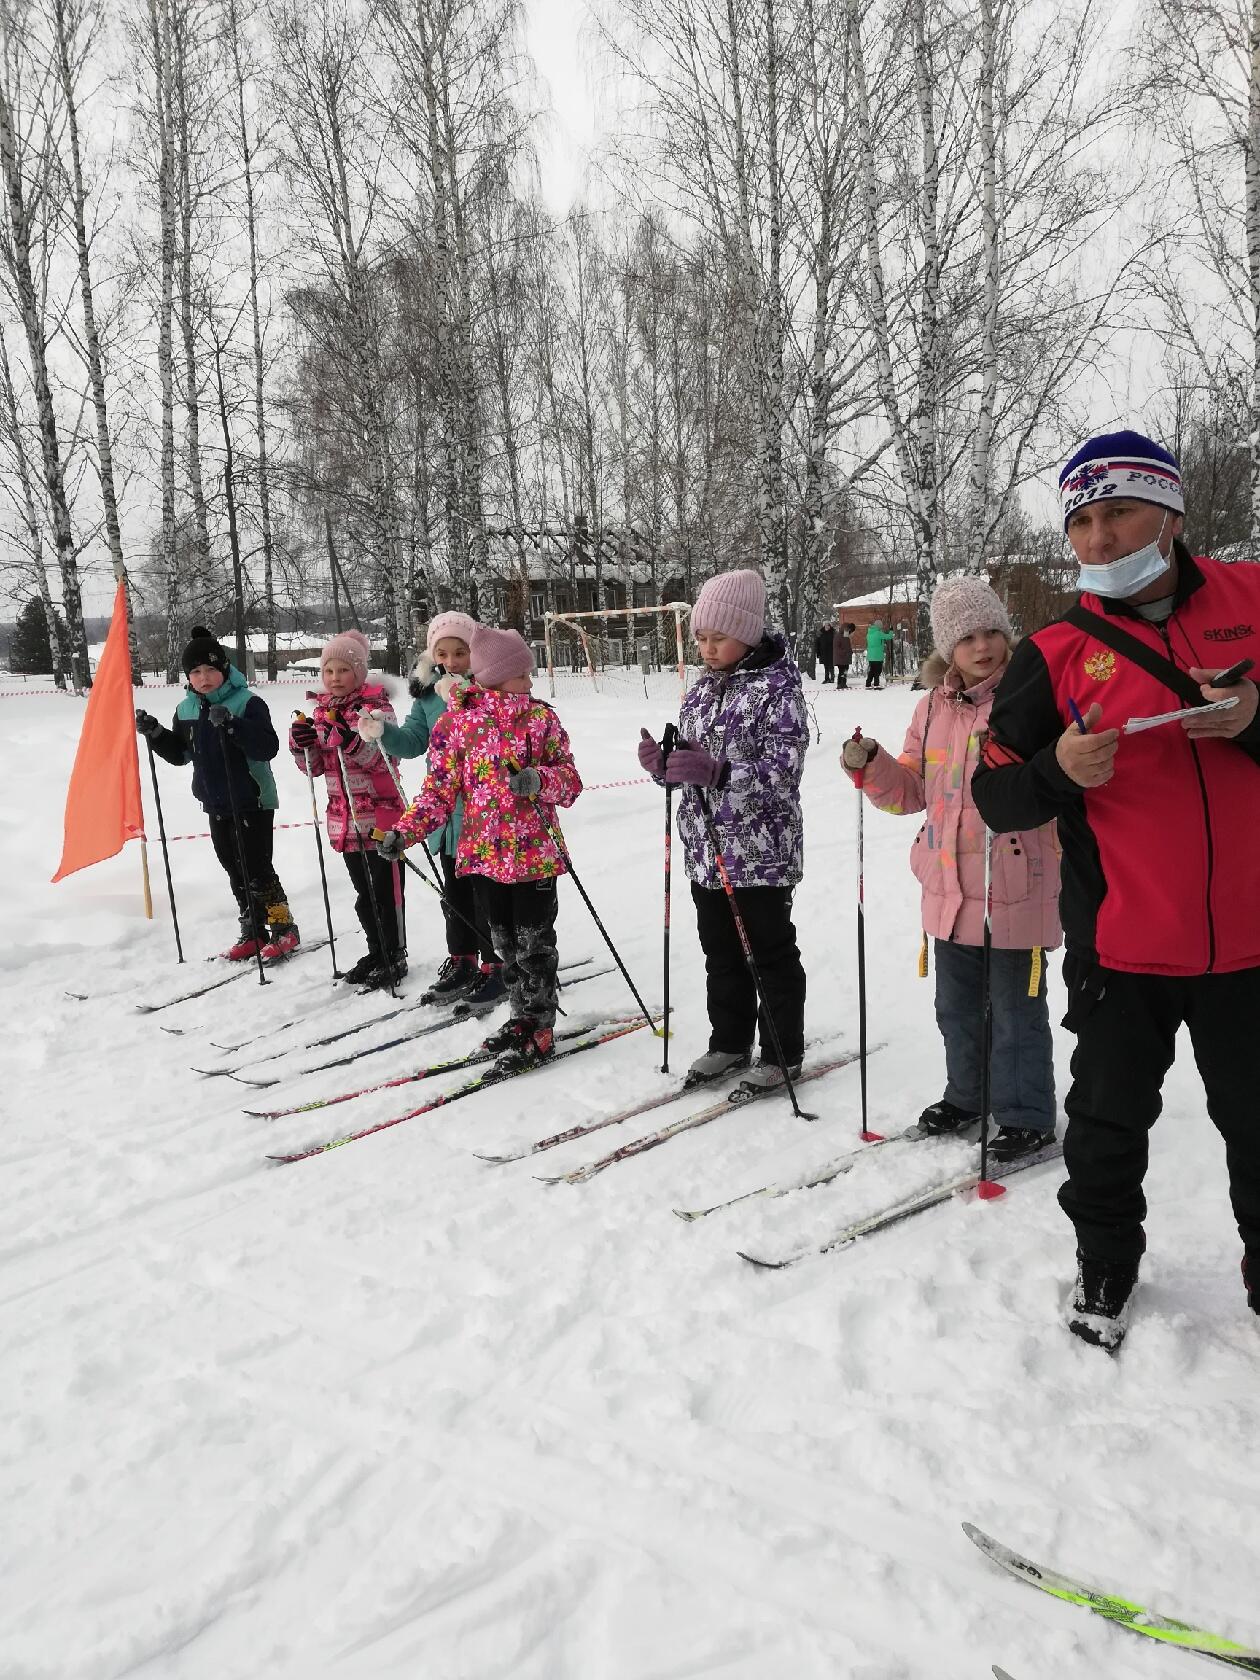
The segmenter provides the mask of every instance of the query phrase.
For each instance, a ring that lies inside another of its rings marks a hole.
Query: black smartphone
[[[1236,685],[1254,667],[1254,661],[1250,658],[1244,658],[1213,679],[1211,683],[1212,687],[1224,687]]]

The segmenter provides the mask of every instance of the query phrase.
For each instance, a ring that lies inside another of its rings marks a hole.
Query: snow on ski
[[[813,1255],[824,1255],[849,1245],[864,1237],[889,1228],[975,1188],[980,1183],[979,1172],[971,1170],[901,1200],[845,1226],[821,1243],[811,1243],[791,1250],[779,1257],[757,1255],[739,1250],[740,1257],[755,1266],[765,1269],[783,1269]],[[1058,1158],[1062,1155],[1062,1143],[1056,1142],[1043,1149],[1013,1162],[996,1166],[990,1170],[990,1179],[999,1182],[1019,1172]]]
[[[241,1068],[258,1065],[253,1061],[233,1068],[207,1070],[196,1068],[192,1070],[210,1077],[222,1074],[252,1088],[265,1089],[281,1084],[286,1079],[293,1079],[351,1064],[374,1054],[409,1044],[416,1039],[475,1018],[452,1012],[439,1019],[390,1039],[311,1066],[287,1070],[284,1074],[273,1077],[241,1077]],[[575,986],[608,973],[612,969],[600,969],[560,983],[562,989]],[[404,1011],[389,1011],[364,1025],[374,1025]],[[256,1060],[267,1061],[274,1059],[268,1056]]]
[[[1114,1623],[1149,1638],[1203,1655],[1229,1667],[1260,1674],[1260,1650],[1243,1646],[1227,1638],[1161,1614],[1116,1596],[1104,1593],[1029,1561],[969,1522],[961,1524],[969,1540],[994,1563],[1021,1580],[1054,1597],[1088,1609]]]
[[[269,1155],[268,1159],[281,1164],[288,1164],[310,1158],[374,1134],[525,1074],[546,1068],[563,1059],[598,1047],[642,1028],[647,1023],[639,1015],[632,1019],[595,1032],[557,1051],[551,1060],[533,1067],[500,1073],[492,1066],[484,1073],[454,1089],[440,1094],[413,1110],[338,1138],[319,1143],[297,1152],[280,1155]]]
[[[694,1222],[752,1199],[761,1198],[779,1198],[796,1192],[826,1185],[850,1171],[873,1151],[888,1145],[920,1140],[920,1135],[914,1126],[900,1133],[879,1139],[830,1162],[806,1179],[787,1184],[770,1184],[746,1191],[713,1205],[700,1209],[673,1209],[674,1214],[683,1221]]]
[[[525,1158],[591,1134],[596,1131],[626,1122],[679,1100],[693,1090],[703,1089],[702,1085],[687,1086],[679,1080],[666,1090],[618,1112],[570,1128],[522,1147],[503,1153],[492,1154],[473,1151],[475,1158],[492,1165],[501,1165]]]
[[[662,1145],[676,1135],[774,1096],[786,1095],[786,1087],[778,1086],[769,1090],[736,1098],[736,1092],[747,1089],[738,1085],[734,1090],[709,1107],[682,1118],[628,1143],[601,1158],[559,1175],[539,1175],[539,1181],[548,1184],[585,1182],[610,1166]],[[859,1054],[855,1051],[805,1069],[793,1082],[797,1085],[807,1083],[854,1062]]]
[[[316,1098],[300,1104],[274,1111],[243,1110],[249,1117],[273,1120],[332,1106],[370,1094],[458,1071],[493,1060],[497,1053],[479,1046],[465,1055],[441,1061],[372,1085],[325,1097]],[[575,1027],[555,1033],[555,1041],[558,1045],[583,1036],[592,1029]],[[617,1017],[610,1024],[619,1026],[641,1017]]]
[[[155,1003],[141,1002],[134,1005],[135,1009],[142,1014],[151,1014],[208,994],[235,981],[257,972],[256,964],[252,960],[235,965],[233,972],[181,993],[171,998]],[[291,952],[275,958],[263,965],[267,971],[291,962],[305,952],[316,950],[328,944],[328,938],[324,936],[301,945]]]

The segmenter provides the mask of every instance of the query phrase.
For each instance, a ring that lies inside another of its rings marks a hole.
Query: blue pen
[[[1066,701],[1072,720],[1083,735],[1088,733],[1084,719],[1075,700],[1069,696]]]

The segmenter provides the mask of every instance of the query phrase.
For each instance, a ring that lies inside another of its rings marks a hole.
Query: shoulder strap
[[[1142,641],[1104,616],[1095,613],[1078,602],[1064,616],[1065,621],[1086,632],[1138,666],[1170,690],[1187,706],[1200,706],[1206,703],[1199,687],[1186,672]]]

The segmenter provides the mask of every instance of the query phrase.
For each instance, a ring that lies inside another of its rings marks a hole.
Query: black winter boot
[[[1055,1141],[1055,1132],[1031,1128],[1005,1126],[999,1129],[989,1145],[989,1152],[993,1159],[1001,1163],[1013,1162],[1047,1147]]]
[[[1260,1316],[1260,1257],[1245,1254],[1241,1264],[1248,1304],[1253,1312]]]
[[[1092,1259],[1078,1251],[1078,1269],[1076,1285],[1066,1316],[1068,1327],[1080,1339],[1113,1353],[1119,1350],[1128,1327],[1132,1297],[1138,1277],[1139,1263]]]
[[[981,1117],[978,1113],[964,1110],[942,1098],[941,1100],[926,1107],[919,1117],[917,1124],[920,1132],[926,1135],[947,1135],[978,1123]]]

